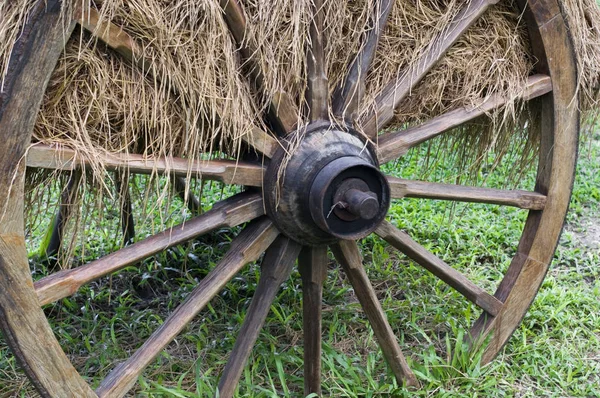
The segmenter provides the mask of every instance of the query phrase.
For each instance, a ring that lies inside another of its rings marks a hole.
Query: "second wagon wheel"
[[[542,110],[538,114],[541,131],[537,177],[531,191],[483,188],[402,180],[385,175],[379,166],[403,156],[408,150],[488,112],[502,107],[509,99],[493,94],[471,109],[458,108],[408,128],[387,128],[394,117],[394,111],[466,31],[495,4],[489,0],[466,1],[415,60],[387,82],[366,109],[365,86],[378,44],[394,4],[391,0],[373,1],[372,22],[339,87],[328,87],[325,45],[325,8],[320,0],[313,0],[307,30],[306,86],[297,93],[264,93],[264,65],[255,63],[253,47],[243,5],[234,0],[222,0],[223,17],[235,41],[252,89],[265,98],[274,98],[264,116],[271,131],[256,129],[246,141],[265,157],[264,163],[243,160],[197,162],[191,165],[184,159],[146,161],[136,154],[104,158],[106,169],[145,173],[167,169],[184,175],[191,167],[207,178],[245,186],[244,193],[214,204],[213,209],[181,226],[148,238],[78,268],[60,271],[33,283],[30,272],[24,238],[23,193],[25,167],[74,168],[84,163],[72,150],[39,145],[30,148],[31,133],[49,79],[73,24],[61,17],[61,2],[50,0],[35,3],[11,55],[4,91],[0,95],[0,216],[0,326],[8,344],[40,394],[51,397],[121,397],[130,390],[144,370],[245,264],[257,260],[263,252],[261,279],[219,385],[220,397],[231,397],[279,287],[288,277],[297,258],[302,279],[304,323],[305,393],[320,392],[321,346],[321,300],[329,247],[345,273],[369,321],[386,360],[398,381],[418,388],[419,383],[404,356],[411,354],[400,346],[367,275],[357,241],[373,232],[439,278],[481,309],[482,315],[471,328],[472,341],[485,341],[484,362],[492,360],[518,326],[541,285],[556,248],[571,194],[578,136],[577,79],[572,46],[559,3],[554,0],[521,1],[536,67],[519,91],[519,101],[537,100]],[[94,392],[68,360],[48,323],[41,307],[75,293],[82,285],[133,264],[164,249],[220,227],[231,227],[247,223],[222,259],[139,349],[110,373]],[[529,213],[513,260],[493,293],[485,291],[385,219],[391,202],[402,197],[473,202],[519,207]],[[135,60],[132,42],[110,23],[97,30],[94,10],[69,14],[128,60]]]

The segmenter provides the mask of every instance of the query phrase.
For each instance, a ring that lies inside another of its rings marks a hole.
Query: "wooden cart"
[[[305,393],[320,393],[321,345],[321,300],[329,247],[346,274],[369,321],[391,370],[402,384],[418,386],[367,275],[357,241],[373,232],[463,295],[483,311],[471,330],[472,342],[486,341],[483,362],[492,360],[518,326],[540,288],[556,248],[570,200],[576,161],[579,123],[576,64],[573,47],[558,0],[521,1],[537,65],[522,91],[522,100],[538,99],[540,106],[541,139],[537,180],[531,191],[483,188],[402,180],[384,175],[379,166],[403,156],[409,149],[505,104],[503,98],[491,96],[477,108],[453,110],[415,127],[381,133],[394,115],[394,109],[494,1],[471,0],[434,41],[425,53],[380,92],[374,109],[358,120],[364,83],[393,1],[378,0],[377,26],[365,35],[362,49],[348,69],[344,85],[330,98],[324,63],[321,0],[314,0],[307,65],[306,109],[297,106],[287,93],[278,96],[264,116],[271,131],[256,129],[246,139],[250,147],[265,157],[263,162],[250,159],[207,161],[191,165],[184,159],[155,160],[152,164],[138,155],[108,156],[103,160],[108,170],[150,173],[168,168],[173,174],[185,175],[191,167],[205,178],[246,187],[243,193],[214,204],[214,208],[181,226],[138,242],[81,267],[57,272],[33,283],[25,247],[23,207],[24,174],[26,167],[74,169],[85,165],[70,149],[39,145],[30,148],[31,133],[50,76],[65,43],[65,33],[76,24],[60,19],[60,1],[48,0],[36,4],[14,49],[0,102],[0,327],[7,342],[41,396],[51,397],[121,397],[130,390],[147,365],[169,344],[245,264],[257,260],[264,253],[261,280],[220,383],[220,397],[231,397],[278,289],[298,259],[303,288]],[[69,361],[48,323],[41,307],[75,293],[82,285],[131,265],[164,249],[218,228],[235,226],[247,224],[221,260],[189,296],[130,358],[115,368],[94,392]],[[514,257],[494,294],[483,290],[385,219],[391,200],[406,197],[482,203],[519,207],[529,213]],[[133,60],[133,43],[115,26],[97,27],[96,12],[76,10],[71,17],[128,60]],[[247,27],[242,6],[235,0],[221,0],[225,21],[239,47],[240,58],[251,65],[254,49],[244,38]],[[246,68],[255,90],[261,90],[261,64]],[[298,130],[294,127],[299,116],[309,127]],[[329,110],[347,123],[333,123]]]

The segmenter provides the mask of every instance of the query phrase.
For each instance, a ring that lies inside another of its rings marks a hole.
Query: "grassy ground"
[[[553,265],[536,300],[515,335],[496,360],[487,366],[480,366],[478,352],[469,352],[461,337],[480,313],[458,294],[376,238],[366,238],[361,245],[370,277],[409,361],[423,385],[423,389],[409,396],[461,397],[549,396],[554,397],[600,397],[600,219],[597,213],[600,201],[600,134],[582,146],[570,214]],[[232,231],[219,231],[181,248],[172,249],[110,278],[102,279],[46,309],[57,336],[76,366],[94,385],[147,338],[220,258],[234,235]],[[515,250],[526,212],[515,209],[488,205],[450,205],[444,202],[406,199],[393,204],[389,218],[426,247],[492,292]],[[250,264],[149,368],[134,391],[137,396],[166,397],[191,397],[212,395],[259,277],[259,266]],[[347,282],[332,260],[324,292],[323,349],[323,387],[325,396],[369,397],[374,396],[408,397],[409,393],[395,383],[377,348],[372,333]],[[241,379],[239,397],[302,396],[302,326],[299,276],[296,271],[283,286]],[[31,388],[0,339],[0,397],[33,396]],[[87,250],[75,257],[78,263],[112,249],[119,214],[109,212],[103,223],[93,224],[99,214],[92,213],[89,218],[99,238],[81,245]],[[478,178],[488,186],[496,186],[515,173],[515,162],[508,157],[493,173],[485,166]],[[387,170],[391,173],[407,177],[423,169],[422,157],[415,153]],[[442,164],[427,164],[428,179],[457,183],[462,177]],[[228,194],[215,185],[205,187],[203,194],[206,204]],[[182,205],[176,201],[162,211],[173,224],[186,215],[175,211]],[[46,267],[38,261],[31,260],[35,279],[47,273]],[[524,175],[517,186],[531,189],[531,175]],[[138,238],[150,233],[151,227],[138,231]],[[32,237],[30,241],[32,253],[39,242]],[[149,211],[146,218],[160,212]]]

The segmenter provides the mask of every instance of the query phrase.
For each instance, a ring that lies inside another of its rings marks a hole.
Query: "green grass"
[[[323,327],[323,388],[325,396],[364,397],[380,396],[487,397],[600,397],[600,238],[590,232],[600,223],[600,138],[598,134],[582,146],[570,214],[553,265],[533,305],[508,345],[490,365],[480,366],[480,352],[472,352],[463,342],[464,333],[480,313],[457,293],[378,239],[370,236],[361,245],[369,275],[408,360],[424,387],[420,391],[410,393],[395,382],[377,347],[373,335],[344,276],[332,259],[325,287]],[[147,338],[217,262],[235,234],[230,231],[218,231],[180,248],[173,248],[109,278],[99,280],[46,309],[57,337],[77,368],[94,385]],[[421,244],[492,292],[515,251],[526,212],[506,207],[408,199],[393,203],[389,219],[411,234]],[[154,397],[195,397],[213,394],[260,275],[258,264],[251,264],[227,286],[146,372],[136,387],[135,395]],[[301,287],[298,272],[293,273],[273,304],[265,326],[255,346],[239,387],[239,397],[302,396],[302,334]],[[74,261],[80,263],[117,247],[118,215],[107,199],[112,217],[101,218],[94,207],[89,216],[90,224],[99,231],[95,239],[81,242]],[[31,396],[32,391],[5,346],[0,344],[0,397]],[[176,199],[165,208],[146,211],[144,227],[138,229],[138,239],[151,233],[161,223],[173,224],[189,216]],[[494,171],[486,165],[476,177],[478,183],[493,187],[500,185],[515,173],[513,160],[507,158]],[[423,169],[422,157],[414,153],[386,170],[408,178]],[[441,164],[429,165],[427,179],[449,182],[463,181],[462,174]],[[203,189],[203,203],[211,203],[231,193],[214,184]],[[35,279],[47,273],[43,264],[32,259]],[[531,189],[533,177],[525,174],[517,186]],[[39,233],[29,240],[32,253],[39,243]]]

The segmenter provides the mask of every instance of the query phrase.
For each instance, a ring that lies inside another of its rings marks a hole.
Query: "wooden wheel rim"
[[[39,305],[29,271],[24,241],[22,201],[25,151],[30,142],[32,127],[40,105],[45,87],[65,38],[64,32],[72,29],[61,22],[59,1],[48,1],[37,5],[13,56],[6,91],[0,99],[0,132],[6,143],[0,147],[0,192],[7,192],[7,199],[0,202],[0,212],[4,217],[0,229],[0,283],[4,289],[0,297],[0,325],[7,341],[41,395],[61,397],[72,396],[83,397],[96,395],[78,374],[62,351],[51,330]],[[578,114],[576,97],[577,79],[572,46],[559,5],[555,0],[529,1],[527,14],[532,40],[540,51],[537,55],[542,61],[537,70],[550,76],[552,83],[552,93],[542,97],[543,136],[536,191],[546,194],[546,204],[543,210],[530,211],[516,255],[495,296],[504,303],[495,317],[483,317],[473,326],[472,335],[490,336],[491,340],[485,351],[484,361],[490,361],[506,342],[528,309],[544,278],[558,241],[569,202],[574,170],[578,135]]]

